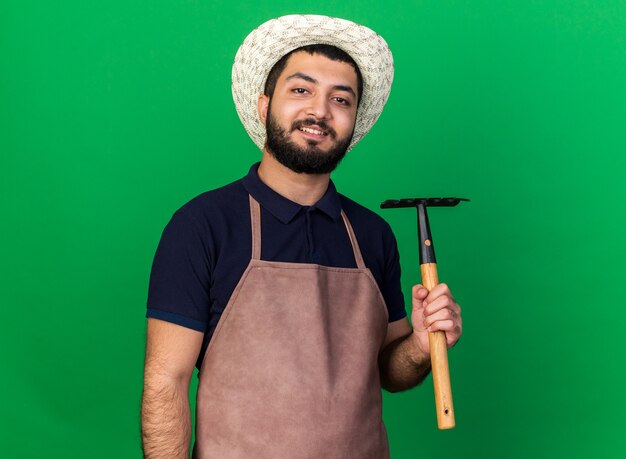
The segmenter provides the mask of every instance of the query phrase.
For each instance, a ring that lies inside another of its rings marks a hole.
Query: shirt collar
[[[262,206],[282,222],[286,224],[290,222],[304,206],[294,202],[277,193],[264,183],[258,175],[258,168],[261,163],[255,163],[250,169],[248,175],[243,178],[243,184],[248,193],[254,197],[259,203]],[[340,217],[341,207],[340,198],[332,181],[329,181],[328,187],[325,193],[319,201],[311,207],[317,208],[335,220]]]

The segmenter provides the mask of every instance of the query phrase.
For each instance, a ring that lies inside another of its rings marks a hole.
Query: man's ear
[[[258,99],[257,106],[258,114],[260,119],[264,126],[266,124],[267,112],[269,104],[269,96],[265,95],[266,94],[261,94]]]

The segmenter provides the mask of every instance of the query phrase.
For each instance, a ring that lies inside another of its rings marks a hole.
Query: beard
[[[353,135],[353,130],[346,138],[338,139],[335,131],[325,121],[311,118],[295,121],[291,126],[289,132],[293,132],[301,127],[316,125],[325,131],[328,136],[336,142],[329,151],[325,152],[318,148],[315,140],[309,140],[307,147],[301,147],[289,139],[287,131],[278,125],[276,120],[271,114],[271,103],[268,109],[266,131],[266,147],[269,153],[280,163],[296,173],[315,174],[323,174],[332,172],[345,156]]]

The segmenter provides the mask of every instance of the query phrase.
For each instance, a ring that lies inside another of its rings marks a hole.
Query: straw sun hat
[[[266,79],[270,70],[280,58],[294,49],[313,44],[328,44],[341,49],[350,55],[358,66],[363,78],[363,92],[358,109],[354,133],[349,149],[361,140],[374,124],[380,115],[389,95],[394,74],[393,59],[388,46],[384,39],[367,27],[342,19],[316,15],[287,15],[267,21],[251,32],[241,45],[235,57],[232,72],[232,92],[237,112],[247,132],[258,147],[263,150],[266,134],[266,130],[259,118],[257,110],[257,97],[263,93]]]

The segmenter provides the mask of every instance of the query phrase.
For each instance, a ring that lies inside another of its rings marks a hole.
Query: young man
[[[262,159],[243,179],[195,198],[178,210],[164,231],[153,265],[148,303],[148,328],[142,418],[144,455],[149,458],[189,457],[190,427],[188,388],[194,365],[200,368],[194,458],[252,457],[257,458],[385,458],[390,454],[382,418],[381,386],[393,392],[418,385],[430,370],[428,331],[444,330],[450,347],[461,335],[461,312],[445,283],[429,292],[418,284],[413,289],[412,329],[406,317],[400,285],[400,268],[395,240],[388,225],[379,216],[337,193],[329,174],[378,119],[388,96],[393,76],[393,61],[385,41],[371,30],[348,21],[320,16],[285,16],[265,23],[248,36],[238,52],[233,69],[233,94],[237,110],[249,134],[262,151]]]

